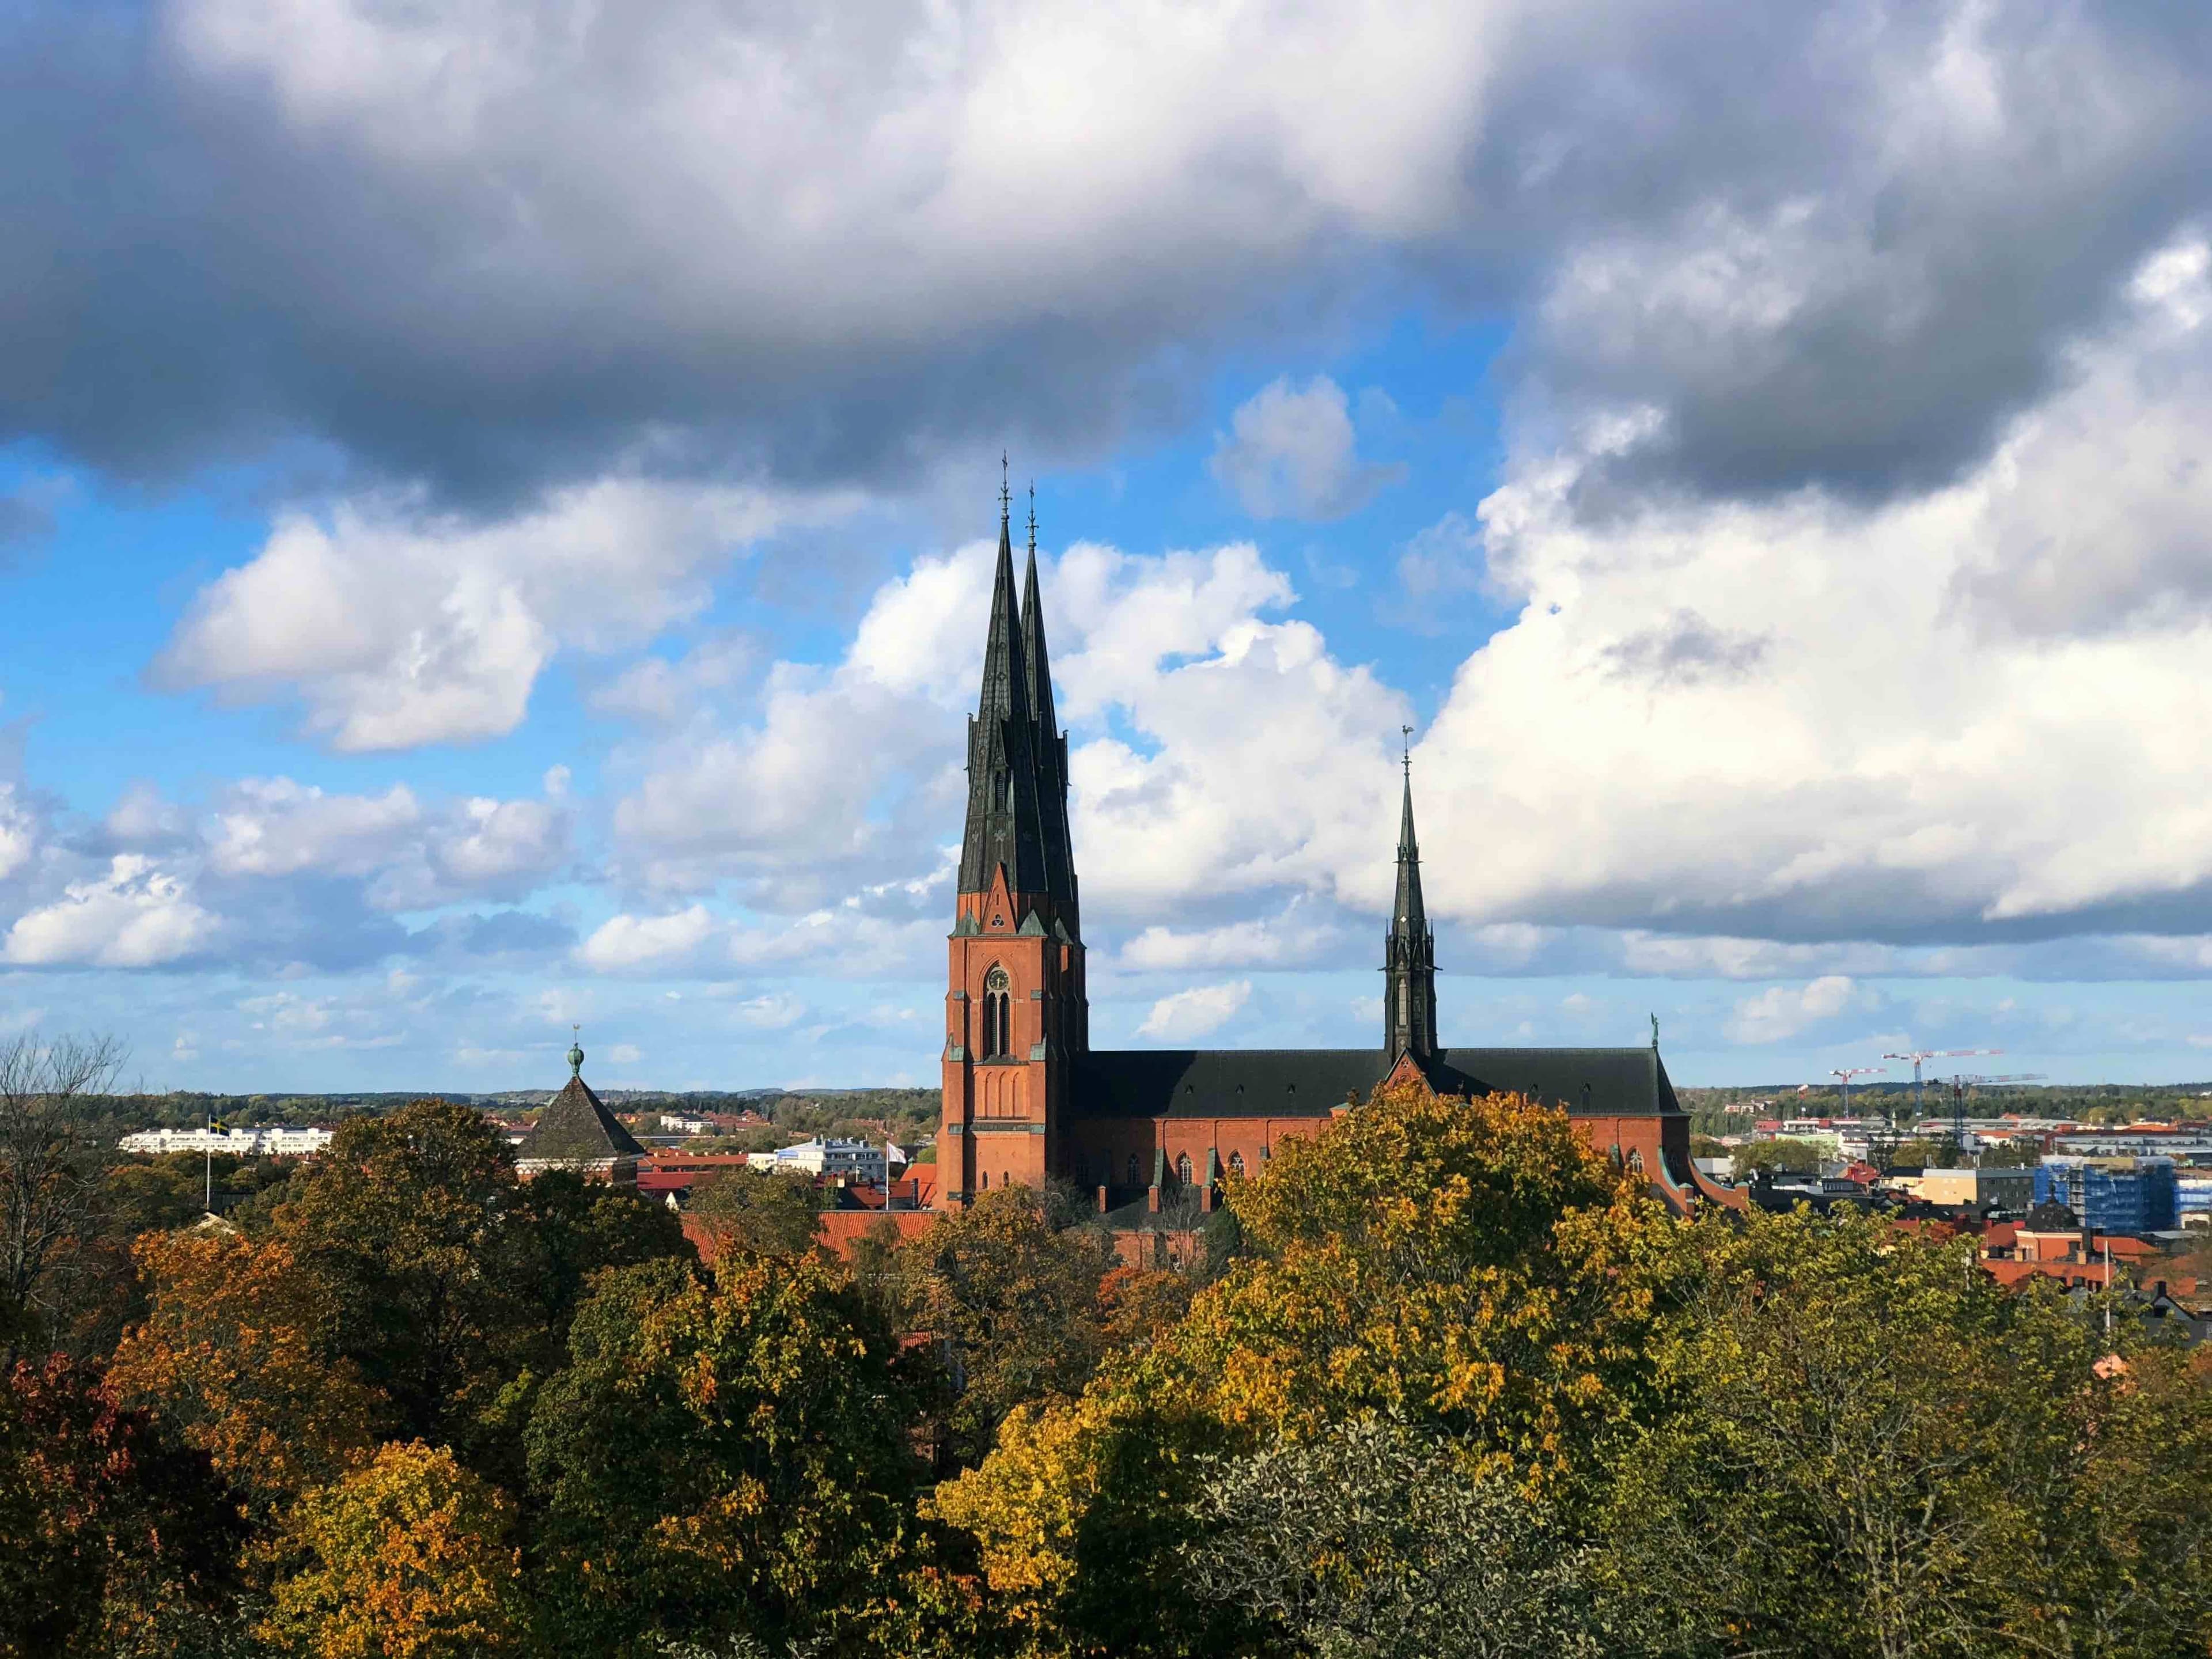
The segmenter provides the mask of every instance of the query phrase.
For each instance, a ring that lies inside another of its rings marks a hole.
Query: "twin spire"
[[[1076,886],[1068,823],[1066,739],[1057,725],[1036,566],[1034,490],[1031,494],[1027,566],[1018,608],[1015,597],[1009,490],[1002,478],[1000,532],[978,712],[969,728],[969,804],[959,879],[960,893],[986,893],[1003,867],[1009,892],[1019,901],[1046,901],[1050,917],[1076,936]]]
[[[1067,810],[1067,755],[1065,734],[1058,729],[1037,570],[1033,486],[1028,522],[1028,555],[1018,605],[1016,599],[1011,529],[1011,492],[1002,477],[1000,530],[978,712],[969,724],[969,799],[958,884],[963,896],[989,893],[1003,870],[1007,891],[1019,909],[1037,912],[1040,921],[1079,939],[1077,891]],[[1425,1062],[1437,1052],[1433,933],[1426,920],[1411,794],[1409,749],[1406,751],[1396,889],[1385,957],[1384,1048],[1392,1064],[1407,1053]]]

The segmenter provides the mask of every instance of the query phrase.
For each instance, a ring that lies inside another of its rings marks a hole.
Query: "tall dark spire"
[[[1010,494],[1002,483],[1000,532],[978,710],[969,728],[969,802],[959,884],[962,893],[986,892],[1003,865],[1011,892],[1040,896],[1048,890],[1046,833],[1020,617],[1016,604],[1010,529]]]
[[[1046,890],[1064,910],[1069,930],[1075,933],[1077,894],[1067,807],[1066,738],[1057,725],[1036,562],[1035,492],[1032,483],[1028,522],[1028,554],[1022,598],[1021,634],[1028,704],[1033,725],[1032,749],[1036,759],[1047,876]]]
[[[1403,757],[1404,780],[1396,888],[1391,926],[1386,942],[1385,1048],[1391,1062],[1410,1051],[1418,1061],[1431,1058],[1437,1049],[1432,933],[1426,921],[1410,787],[1410,749]]]

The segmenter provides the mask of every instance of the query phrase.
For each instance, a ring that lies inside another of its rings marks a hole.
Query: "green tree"
[[[847,1630],[896,1563],[921,1466],[904,1436],[912,1413],[892,1367],[893,1338],[837,1267],[811,1255],[781,1258],[738,1253],[720,1259],[711,1284],[680,1262],[659,1261],[607,1273],[578,1313],[569,1334],[570,1363],[536,1398],[527,1433],[531,1486],[543,1516],[532,1581],[542,1642],[556,1651],[592,1654],[646,1652],[659,1639],[709,1639],[741,1632],[773,1642]]]
[[[730,1250],[787,1256],[802,1255],[815,1248],[824,1197],[811,1181],[797,1176],[735,1168],[702,1184],[693,1195],[689,1212],[708,1234],[717,1251]]]
[[[1738,1180],[1747,1180],[1760,1170],[1810,1174],[1818,1170],[1821,1159],[1821,1149],[1813,1143],[1796,1139],[1778,1139],[1773,1140],[1748,1143],[1733,1149],[1730,1155]]]
[[[1389,1419],[1364,1418],[1335,1426],[1306,1444],[1285,1443],[1218,1466],[1198,1498],[1199,1537],[1182,1552],[1196,1595],[1243,1610],[1259,1626],[1319,1659],[1509,1659],[1509,1656],[1595,1656],[1600,1653],[1586,1582],[1592,1551],[1569,1534],[1559,1513],[1508,1479],[1473,1468],[1464,1449]]]
[[[326,1289],[337,1310],[327,1343],[331,1357],[351,1362],[367,1384],[392,1402],[400,1434],[450,1446],[480,1472],[500,1480],[520,1478],[518,1432],[530,1386],[560,1363],[568,1320],[594,1273],[653,1259],[693,1257],[677,1220],[661,1206],[556,1172],[522,1183],[504,1138],[471,1108],[422,1099],[385,1117],[349,1119],[324,1154],[300,1172],[273,1218],[273,1233]]]
[[[350,1119],[339,1127],[330,1146],[299,1178],[276,1217],[276,1232],[336,1299],[332,1346],[393,1404],[403,1434],[438,1443],[453,1440],[454,1425],[474,1417],[525,1359],[532,1311],[514,1273],[510,1223],[521,1211],[520,1187],[506,1140],[471,1108],[432,1099],[417,1101],[386,1117]]]
[[[982,1460],[1006,1413],[1024,1402],[1080,1392],[1108,1346],[1100,1320],[1099,1285],[1115,1262],[1108,1241],[1094,1229],[1056,1225],[1043,1195],[1016,1185],[984,1193],[964,1209],[945,1214],[899,1251],[896,1268],[899,1304],[904,1328],[929,1333],[949,1348],[960,1390],[948,1415],[955,1455],[970,1464]]]
[[[2174,1564],[2208,1542],[2200,1471],[2210,1402],[2203,1389],[2166,1388],[2154,1406],[2130,1403],[2152,1392],[2099,1375],[2094,1331],[2050,1290],[2009,1293],[1980,1273],[1969,1248],[1899,1235],[1876,1217],[1824,1219],[1804,1213],[1698,1226],[1703,1285],[1658,1347],[1668,1409],[1613,1451],[1606,1510],[1616,1618],[1652,1650],[1667,1653],[1911,1656],[2143,1655],[2203,1650],[2208,1597],[2200,1578]],[[2102,1512],[2128,1486],[2123,1520]]]

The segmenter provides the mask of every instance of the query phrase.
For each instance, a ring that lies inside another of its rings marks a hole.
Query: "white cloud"
[[[1255,518],[1337,519],[1355,512],[1386,485],[1403,480],[1406,468],[1362,462],[1357,453],[1357,436],[1346,395],[1332,379],[1318,375],[1300,391],[1282,376],[1234,410],[1230,434],[1218,434],[1209,465],[1214,477],[1234,493],[1248,514]]]
[[[1776,987],[1737,1002],[1724,1028],[1729,1041],[1742,1044],[1765,1044],[1792,1037],[1820,1021],[1832,1018],[1850,1004],[1856,988],[1853,980],[1843,975],[1826,975],[1802,987]]]
[[[2173,464],[2212,416],[2212,336],[2185,260],[2108,331],[2079,347],[2072,380],[2018,421],[1990,461],[1946,488],[1870,507],[1806,491],[1759,505],[1619,497],[1602,517],[1580,515],[1574,498],[1596,466],[1634,454],[1653,428],[1630,416],[1593,430],[1581,449],[1522,455],[1480,511],[1492,572],[1525,599],[1519,618],[1468,659],[1415,758],[1431,864],[1429,902],[1445,915],[1778,940],[2002,939],[2004,923],[2095,932],[2121,915],[2200,933],[2212,897],[2212,817],[2194,726],[2169,712],[2195,707],[2212,630],[2212,580],[2181,556],[2180,526],[2212,523],[2212,471]],[[1654,619],[1687,619],[1671,647],[1654,639]]]
[[[1137,1027],[1137,1036],[1161,1042],[1176,1042],[1194,1040],[1212,1033],[1237,1015],[1249,1000],[1252,987],[1248,980],[1193,988],[1156,1000],[1146,1019]]]
[[[211,942],[219,920],[195,902],[182,880],[140,854],[120,854],[111,860],[105,876],[67,884],[61,900],[22,915],[10,927],[0,954],[10,963],[27,965],[80,964],[113,968],[142,968],[160,965],[188,957]]]
[[[781,1030],[796,1024],[808,1012],[805,1003],[787,992],[775,992],[758,995],[737,1003],[732,1009],[732,1017],[738,1024],[758,1030]]]
[[[1278,915],[1189,931],[1153,924],[1127,940],[1112,960],[1116,967],[1136,972],[1202,970],[1231,967],[1276,969],[1314,965],[1344,943],[1345,931],[1340,922],[1317,915],[1311,902],[1298,895]]]
[[[28,862],[35,848],[37,838],[35,820],[19,801],[15,784],[0,782],[0,880],[15,873]]]
[[[647,967],[673,967],[703,944],[716,927],[715,921],[704,905],[695,904],[683,910],[646,918],[621,914],[601,924],[579,948],[578,956],[586,965],[605,972]]]
[[[636,1063],[643,1058],[642,1051],[636,1046],[625,1043],[613,1046],[605,1051],[605,1058],[610,1063],[618,1065],[629,1065]]]
[[[416,796],[404,785],[393,785],[380,796],[329,795],[319,788],[282,777],[244,780],[232,786],[207,837],[210,867],[223,874],[277,878],[307,872],[347,876],[364,876],[387,865],[410,840],[424,816]]]
[[[601,651],[640,642],[705,606],[712,569],[735,550],[785,526],[837,516],[851,505],[848,495],[802,499],[763,490],[611,478],[557,491],[538,508],[487,524],[435,513],[416,495],[341,501],[321,520],[296,513],[280,520],[260,553],[199,592],[156,665],[158,678],[171,687],[213,689],[228,701],[251,702],[296,695],[306,702],[307,727],[343,752],[398,749],[503,735],[521,722],[536,677],[561,647]]]
[[[746,640],[725,636],[702,642],[674,661],[654,655],[634,664],[589,695],[590,706],[598,712],[643,721],[672,725],[696,714],[703,694],[726,690],[739,683],[753,665],[754,653]]]

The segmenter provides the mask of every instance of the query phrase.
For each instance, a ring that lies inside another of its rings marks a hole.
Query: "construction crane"
[[[1854,1077],[1882,1073],[1886,1067],[1854,1067],[1832,1070],[1830,1074],[1839,1080],[1841,1095],[1838,1116],[1848,1116],[1850,1081]]]
[[[2004,1050],[1993,1048],[1971,1048],[1960,1050],[1926,1051],[1886,1054],[1884,1059],[1910,1061],[1913,1067],[1913,1105],[1916,1121],[1924,1114],[1923,1071],[1923,1064],[1927,1059],[1992,1055],[2002,1054]]]
[[[1984,1085],[2008,1084],[2045,1080],[2047,1074],[2030,1073],[2026,1074],[1981,1075],[1956,1075],[1951,1080],[1954,1142],[1962,1155],[1966,1150],[1965,1094],[1969,1087]]]

